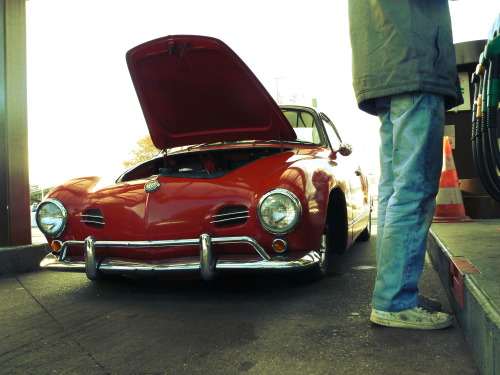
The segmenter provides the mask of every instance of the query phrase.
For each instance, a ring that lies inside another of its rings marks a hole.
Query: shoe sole
[[[370,319],[373,323],[384,326],[398,328],[405,328],[427,330],[434,330],[446,328],[452,325],[454,319],[450,319],[442,322],[436,323],[432,323],[422,322],[418,323],[400,320],[383,318],[372,314],[370,317]]]

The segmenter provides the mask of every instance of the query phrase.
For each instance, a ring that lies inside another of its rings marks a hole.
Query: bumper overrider
[[[85,272],[88,279],[95,280],[101,275],[108,274],[166,275],[174,273],[195,273],[199,272],[204,280],[211,280],[219,270],[291,270],[311,268],[320,262],[320,254],[316,251],[311,251],[300,259],[288,259],[284,257],[271,258],[255,239],[248,237],[227,237],[213,238],[208,234],[202,234],[199,238],[195,239],[152,241],[95,241],[91,235],[83,241],[67,241],[63,243],[58,256],[50,252],[41,262],[40,266],[51,270],[81,272]],[[99,260],[96,257],[95,249],[99,247],[127,247],[132,248],[186,246],[199,246],[200,256],[196,257],[177,258],[151,261],[113,257],[105,257]],[[254,260],[217,258],[213,256],[212,249],[213,244],[247,244],[253,247],[261,258]],[[67,260],[66,253],[68,246],[84,246],[84,261]]]

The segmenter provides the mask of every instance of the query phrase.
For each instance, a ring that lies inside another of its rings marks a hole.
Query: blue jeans
[[[378,261],[378,268],[372,303],[374,309],[391,312],[410,309],[418,305],[418,282],[422,272],[425,256],[428,231],[431,224],[435,208],[435,198],[438,192],[442,163],[444,122],[444,96],[429,93],[411,92],[411,93],[379,98],[377,100],[377,112],[381,121],[380,134],[381,138],[380,155],[381,174],[378,197],[379,202],[377,235]]]

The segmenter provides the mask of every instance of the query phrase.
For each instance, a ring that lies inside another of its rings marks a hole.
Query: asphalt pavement
[[[370,300],[375,274],[375,235],[370,241],[357,244],[346,254],[337,258],[333,274],[319,282],[308,282],[295,275],[233,275],[206,282],[199,280],[159,280],[124,278],[113,278],[98,282],[89,282],[84,274],[62,273],[43,271],[28,272],[0,277],[0,374],[310,374],[347,374],[351,375],[408,374],[478,374],[478,369],[457,321],[451,328],[437,331],[404,330],[377,326],[369,322]],[[442,300],[449,311],[453,309],[447,300],[447,294],[434,267],[427,261],[420,286],[424,295]]]

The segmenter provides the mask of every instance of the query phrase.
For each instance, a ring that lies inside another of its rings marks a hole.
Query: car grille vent
[[[221,209],[217,215],[212,216],[213,220],[212,223],[219,227],[223,226],[227,226],[238,225],[245,223],[249,217],[249,213],[248,209],[244,206],[228,206]]]
[[[82,222],[87,225],[93,227],[102,228],[104,225],[104,218],[101,211],[97,209],[90,209],[86,211],[81,215],[81,222]]]

